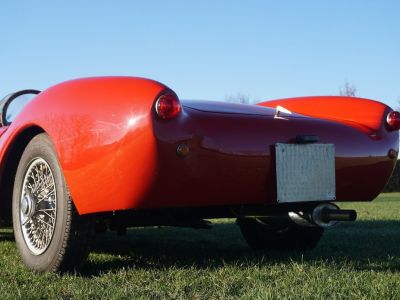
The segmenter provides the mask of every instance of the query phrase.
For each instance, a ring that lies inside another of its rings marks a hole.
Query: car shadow
[[[15,241],[14,235],[12,231],[10,230],[4,231],[6,230],[2,230],[1,232],[0,230],[0,242],[11,241]]]
[[[89,262],[81,272],[82,276],[96,276],[104,273],[117,271],[122,268],[149,269],[182,268],[212,269],[230,265],[239,265],[245,267],[257,266],[287,262],[313,262],[340,267],[344,264],[351,264],[353,268],[380,271],[400,271],[400,251],[400,221],[377,221],[361,221],[351,224],[343,224],[331,230],[326,231],[323,238],[315,249],[306,253],[286,252],[272,252],[254,251],[249,248],[241,235],[239,228],[233,223],[223,223],[215,224],[212,230],[200,230],[184,228],[138,228],[129,230],[126,236],[119,237],[111,232],[104,234],[97,235]]]

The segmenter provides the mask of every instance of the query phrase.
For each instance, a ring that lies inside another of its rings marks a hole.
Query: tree
[[[249,95],[245,95],[241,93],[237,93],[236,95],[227,95],[225,98],[226,101],[228,102],[244,104],[250,104],[250,99]]]
[[[345,96],[354,97],[356,96],[356,92],[357,90],[355,86],[350,84],[346,81],[343,88],[341,88],[339,92],[340,96]]]
[[[396,165],[390,179],[385,187],[384,192],[399,192],[400,190],[400,160],[397,160]]]

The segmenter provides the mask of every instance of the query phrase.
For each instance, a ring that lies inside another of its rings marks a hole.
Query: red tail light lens
[[[180,102],[178,98],[175,94],[162,94],[157,100],[155,104],[155,106],[156,112],[159,117],[163,119],[171,119],[176,117],[181,111],[181,106]]]
[[[391,111],[387,116],[387,123],[389,127],[390,130],[399,130],[400,128],[400,112],[396,111]]]

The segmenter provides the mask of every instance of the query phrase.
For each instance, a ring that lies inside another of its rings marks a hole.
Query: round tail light
[[[387,123],[390,130],[399,130],[400,128],[400,112],[396,111],[391,111],[387,116]]]
[[[176,117],[181,111],[182,110],[180,102],[178,98],[175,94],[169,93],[165,93],[167,94],[162,94],[157,100],[155,104],[155,109],[158,116],[163,119],[171,119]]]

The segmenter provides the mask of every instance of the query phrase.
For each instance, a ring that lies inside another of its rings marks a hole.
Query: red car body
[[[238,204],[275,204],[275,172],[273,146],[276,142],[290,143],[298,134],[309,133],[318,135],[321,142],[335,143],[336,148],[337,201],[370,201],[380,193],[394,168],[395,159],[387,157],[390,149],[398,150],[398,131],[387,131],[385,123],[387,114],[392,110],[382,103],[365,99],[338,97],[311,97],[280,100],[260,103],[256,106],[200,101],[182,102],[183,111],[175,120],[161,120],[155,115],[154,102],[159,94],[169,88],[159,83],[147,79],[124,77],[104,77],[73,80],[52,87],[42,92],[30,103],[10,126],[1,128],[0,147],[0,163],[4,166],[11,145],[26,131],[33,127],[39,128],[49,135],[54,144],[73,200],[80,214],[142,208]],[[294,115],[285,120],[274,119],[276,104],[303,115]],[[190,155],[182,159],[176,155],[176,146],[186,142],[190,148]]]
[[[129,77],[99,77],[73,80],[53,86],[34,97],[9,124],[5,123],[0,128],[0,207],[3,220],[10,219],[14,176],[25,147],[37,134],[46,133],[53,146],[74,205],[79,215],[118,217],[126,212],[133,213],[119,225],[157,225],[198,226],[197,219],[224,217],[266,216],[279,212],[299,211],[317,207],[318,202],[277,203],[276,143],[297,144],[299,135],[317,137],[313,142],[335,145],[334,161],[336,189],[336,201],[371,201],[382,191],[393,170],[399,148],[399,115],[383,103],[354,97],[307,97],[269,101],[251,105],[206,101],[179,101],[174,92],[164,85],[148,79]],[[173,117],[160,117],[157,101],[163,94],[175,98]],[[60,265],[59,259],[43,267],[28,263],[43,254],[23,259],[31,268],[39,270],[57,270]],[[255,225],[241,222],[242,232],[246,235]],[[24,202],[20,214],[27,216],[29,202]],[[296,230],[284,239],[293,239],[298,235]],[[340,220],[341,216],[331,215],[331,220]],[[353,220],[356,216],[348,213],[346,218]],[[315,239],[319,239],[321,233],[317,231]]]
[[[9,151],[19,137],[33,128],[46,132],[54,144],[67,183],[75,205],[80,214],[146,208],[201,206],[220,206],[234,204],[276,204],[274,152],[273,147],[277,142],[291,143],[296,136],[303,133],[319,135],[321,143],[334,143],[336,151],[336,169],[337,201],[370,201],[380,193],[392,172],[396,160],[388,156],[390,149],[398,150],[398,131],[387,130],[386,116],[392,110],[382,103],[365,99],[341,97],[307,97],[264,102],[257,106],[201,101],[182,101],[182,113],[173,120],[162,120],[155,115],[154,103],[159,95],[169,89],[160,83],[146,79],[126,77],[101,77],[74,80],[59,84],[40,93],[33,101],[29,103],[10,126],[1,128],[0,145],[0,161],[3,168],[13,154]],[[276,105],[281,105],[296,113],[284,119],[274,119]],[[185,159],[176,155],[176,148],[182,142],[190,147],[190,153]],[[7,174],[2,172],[3,181]]]

